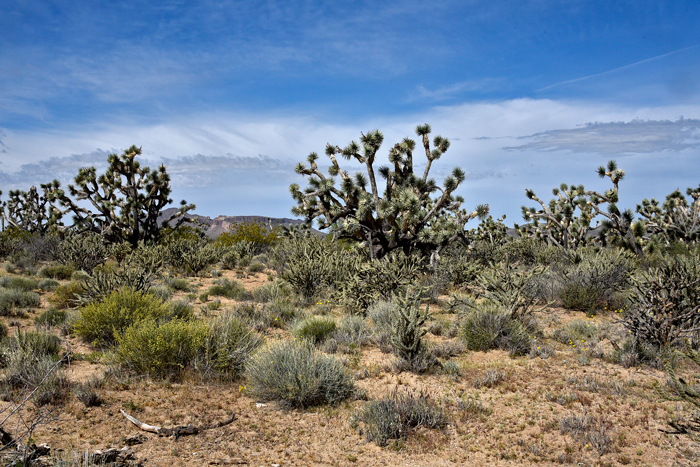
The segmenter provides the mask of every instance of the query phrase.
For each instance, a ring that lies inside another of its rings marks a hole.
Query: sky
[[[425,123],[453,144],[430,171],[438,184],[458,165],[467,175],[459,189],[468,210],[487,202],[495,216],[507,215],[506,223],[521,222],[520,206],[534,204],[524,196],[527,187],[549,201],[552,189],[563,182],[601,191],[610,185],[596,176],[596,168],[614,158],[627,175],[620,185],[620,206],[632,209],[645,198],[663,198],[677,188],[697,187],[700,178],[700,4],[695,0],[655,1],[646,0],[420,1],[156,1],[85,1],[3,0],[0,4],[0,190],[23,189],[58,178],[65,187],[85,165],[105,170],[107,155],[135,145],[143,148],[142,165],[167,165],[176,206],[181,198],[196,204],[199,215],[255,215],[292,218],[289,184],[307,185],[293,167],[311,152],[322,154],[327,143],[342,146],[377,128],[386,136],[377,166],[384,164],[390,148]],[[361,167],[342,162],[351,173]]]

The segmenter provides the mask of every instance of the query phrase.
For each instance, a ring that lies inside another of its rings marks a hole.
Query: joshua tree
[[[377,169],[385,187],[381,193],[374,168],[377,153],[383,142],[383,135],[378,129],[362,135],[359,144],[354,141],[344,148],[327,144],[325,153],[330,158],[329,177],[323,175],[317,163],[319,155],[313,151],[308,157],[309,168],[300,162],[296,167],[296,173],[309,176],[309,186],[302,192],[297,184],[292,184],[289,189],[297,204],[292,210],[293,215],[304,216],[309,223],[316,218],[320,228],[330,228],[335,238],[344,238],[367,243],[372,258],[381,258],[392,250],[401,249],[405,252],[418,251],[423,255],[436,252],[454,240],[465,240],[464,226],[471,218],[488,214],[488,205],[482,205],[470,213],[461,208],[464,199],[452,194],[465,179],[464,171],[456,167],[440,188],[429,176],[431,166],[450,146],[449,140],[440,136],[434,137],[431,151],[429,136],[431,129],[427,123],[416,128],[416,133],[422,140],[427,163],[422,176],[414,173],[413,152],[417,144],[408,137],[389,150],[389,166],[382,166]],[[347,160],[354,159],[365,166],[366,175],[359,172],[352,176],[340,168],[336,155],[340,155]],[[335,185],[335,176],[340,176],[340,186]],[[430,198],[437,191],[439,196]]]
[[[27,191],[9,190],[9,199],[0,206],[3,228],[6,223],[18,229],[33,233],[38,233],[42,236],[53,229],[64,226],[61,220],[65,212],[60,210],[56,205],[56,199],[53,194],[60,186],[58,181],[40,185],[43,192],[41,195],[34,185]]]
[[[651,234],[656,236],[665,243],[679,242],[690,243],[700,240],[700,186],[694,189],[688,188],[686,192],[693,200],[690,204],[678,189],[666,196],[664,203],[660,206],[658,201],[652,197],[651,201],[644,199],[641,205],[637,205],[636,211],[647,220],[645,227]]]
[[[135,158],[141,154],[141,148],[132,146],[120,156],[113,154],[108,155],[109,167],[103,175],[97,176],[95,167],[82,168],[75,178],[75,185],[69,185],[68,189],[75,202],[57,187],[54,194],[61,204],[74,214],[75,225],[79,230],[99,233],[109,242],[119,242],[126,241],[135,247],[140,240],[158,240],[161,232],[161,227],[158,222],[158,215],[163,208],[172,202],[169,176],[163,164],[156,170],[141,166]],[[187,221],[184,214],[196,207],[183,200],[179,211],[162,223],[168,226],[170,221],[179,218],[176,227]],[[84,200],[89,202],[95,210],[94,212],[75,203]]]

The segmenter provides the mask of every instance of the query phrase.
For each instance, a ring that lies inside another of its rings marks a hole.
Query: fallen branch
[[[181,436],[192,435],[199,433],[199,432],[222,427],[232,423],[237,418],[234,411],[229,418],[210,426],[197,427],[190,424],[185,426],[177,426],[172,428],[160,427],[144,423],[132,416],[128,414],[122,409],[119,411],[132,423],[142,430],[156,434],[159,436],[173,436],[177,438]]]

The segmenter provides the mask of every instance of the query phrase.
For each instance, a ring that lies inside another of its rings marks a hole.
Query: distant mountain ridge
[[[214,238],[225,232],[229,231],[232,225],[243,222],[253,222],[260,223],[274,227],[279,226],[287,227],[302,224],[303,220],[284,218],[274,218],[262,216],[228,216],[220,215],[214,218],[207,216],[203,216],[196,214],[187,213],[185,217],[196,220],[199,224],[205,224],[209,226],[206,232],[207,236]],[[169,217],[178,211],[178,208],[170,208],[161,212],[158,218],[159,224],[162,223]]]

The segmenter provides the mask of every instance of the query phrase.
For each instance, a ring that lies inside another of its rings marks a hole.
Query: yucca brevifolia
[[[384,182],[383,193],[379,188],[374,167],[376,156],[383,142],[383,135],[378,129],[362,135],[359,144],[354,141],[344,148],[327,144],[325,152],[331,163],[326,177],[317,165],[318,153],[312,152],[308,157],[309,168],[300,162],[296,167],[296,173],[309,176],[309,186],[301,192],[298,184],[292,184],[289,189],[297,204],[292,210],[293,215],[304,216],[309,223],[316,218],[320,228],[330,228],[336,238],[345,238],[368,244],[371,258],[381,258],[392,250],[401,249],[406,253],[416,250],[424,254],[439,250],[454,240],[464,239],[464,225],[470,219],[488,214],[488,205],[481,205],[472,213],[460,208],[464,199],[452,194],[465,179],[464,171],[456,167],[440,188],[429,176],[431,166],[450,146],[449,140],[440,136],[434,137],[431,151],[429,136],[431,128],[426,124],[417,126],[416,133],[422,140],[427,162],[422,176],[414,174],[413,152],[416,146],[416,142],[406,137],[389,151],[390,166],[382,166],[377,169]],[[352,176],[340,168],[336,154],[348,160],[353,159],[365,165],[366,175],[359,172]],[[335,176],[341,177],[339,188],[335,184]],[[439,196],[431,198],[434,192],[440,192]]]
[[[141,166],[135,158],[141,154],[141,148],[132,146],[120,156],[113,154],[108,155],[109,166],[103,175],[97,176],[95,167],[81,168],[75,179],[75,185],[67,186],[71,196],[75,197],[75,202],[61,191],[56,192],[61,204],[69,209],[74,215],[75,226],[80,230],[99,233],[109,242],[118,242],[127,241],[135,247],[140,240],[158,240],[161,232],[161,227],[158,222],[158,215],[163,208],[172,202],[169,176],[163,164],[156,170]],[[179,210],[162,224],[167,226],[170,221],[179,218],[176,227],[187,221],[184,214],[196,207],[192,204],[187,204],[183,199]],[[75,203],[83,200],[87,201],[93,206],[94,212]]]
[[[652,197],[651,201],[644,199],[641,205],[637,205],[636,211],[646,219],[645,227],[651,234],[655,235],[666,243],[679,242],[690,243],[700,240],[700,186],[694,189],[688,188],[686,192],[693,200],[690,204],[678,189],[666,196],[664,203],[660,206],[658,201]]]
[[[555,197],[546,204],[530,189],[526,189],[526,196],[540,204],[543,209],[537,210],[533,207],[521,206],[523,219],[531,224],[522,226],[515,225],[516,230],[523,234],[544,238],[548,244],[557,245],[565,249],[575,249],[586,241],[587,234],[590,229],[593,207],[588,201],[584,187],[562,183],[559,188],[555,188],[551,191]]]
[[[40,185],[43,194],[40,194],[36,187],[32,186],[28,191],[10,190],[8,200],[2,203],[2,209],[3,229],[5,222],[18,229],[43,235],[54,229],[63,226],[62,218],[65,213],[56,206],[56,199],[54,195],[61,186],[57,180],[47,184]]]
[[[595,191],[586,191],[589,200],[589,204],[596,215],[601,215],[606,218],[602,224],[605,229],[603,233],[608,239],[612,239],[635,252],[636,256],[643,256],[643,251],[640,244],[641,237],[644,232],[643,224],[634,220],[634,216],[630,208],[621,212],[617,206],[619,199],[619,182],[624,179],[625,171],[618,169],[617,164],[614,160],[609,160],[607,167],[601,166],[597,169],[597,173],[600,178],[609,177],[614,186],[602,194]],[[603,211],[599,208],[602,203],[607,203],[607,210]]]

